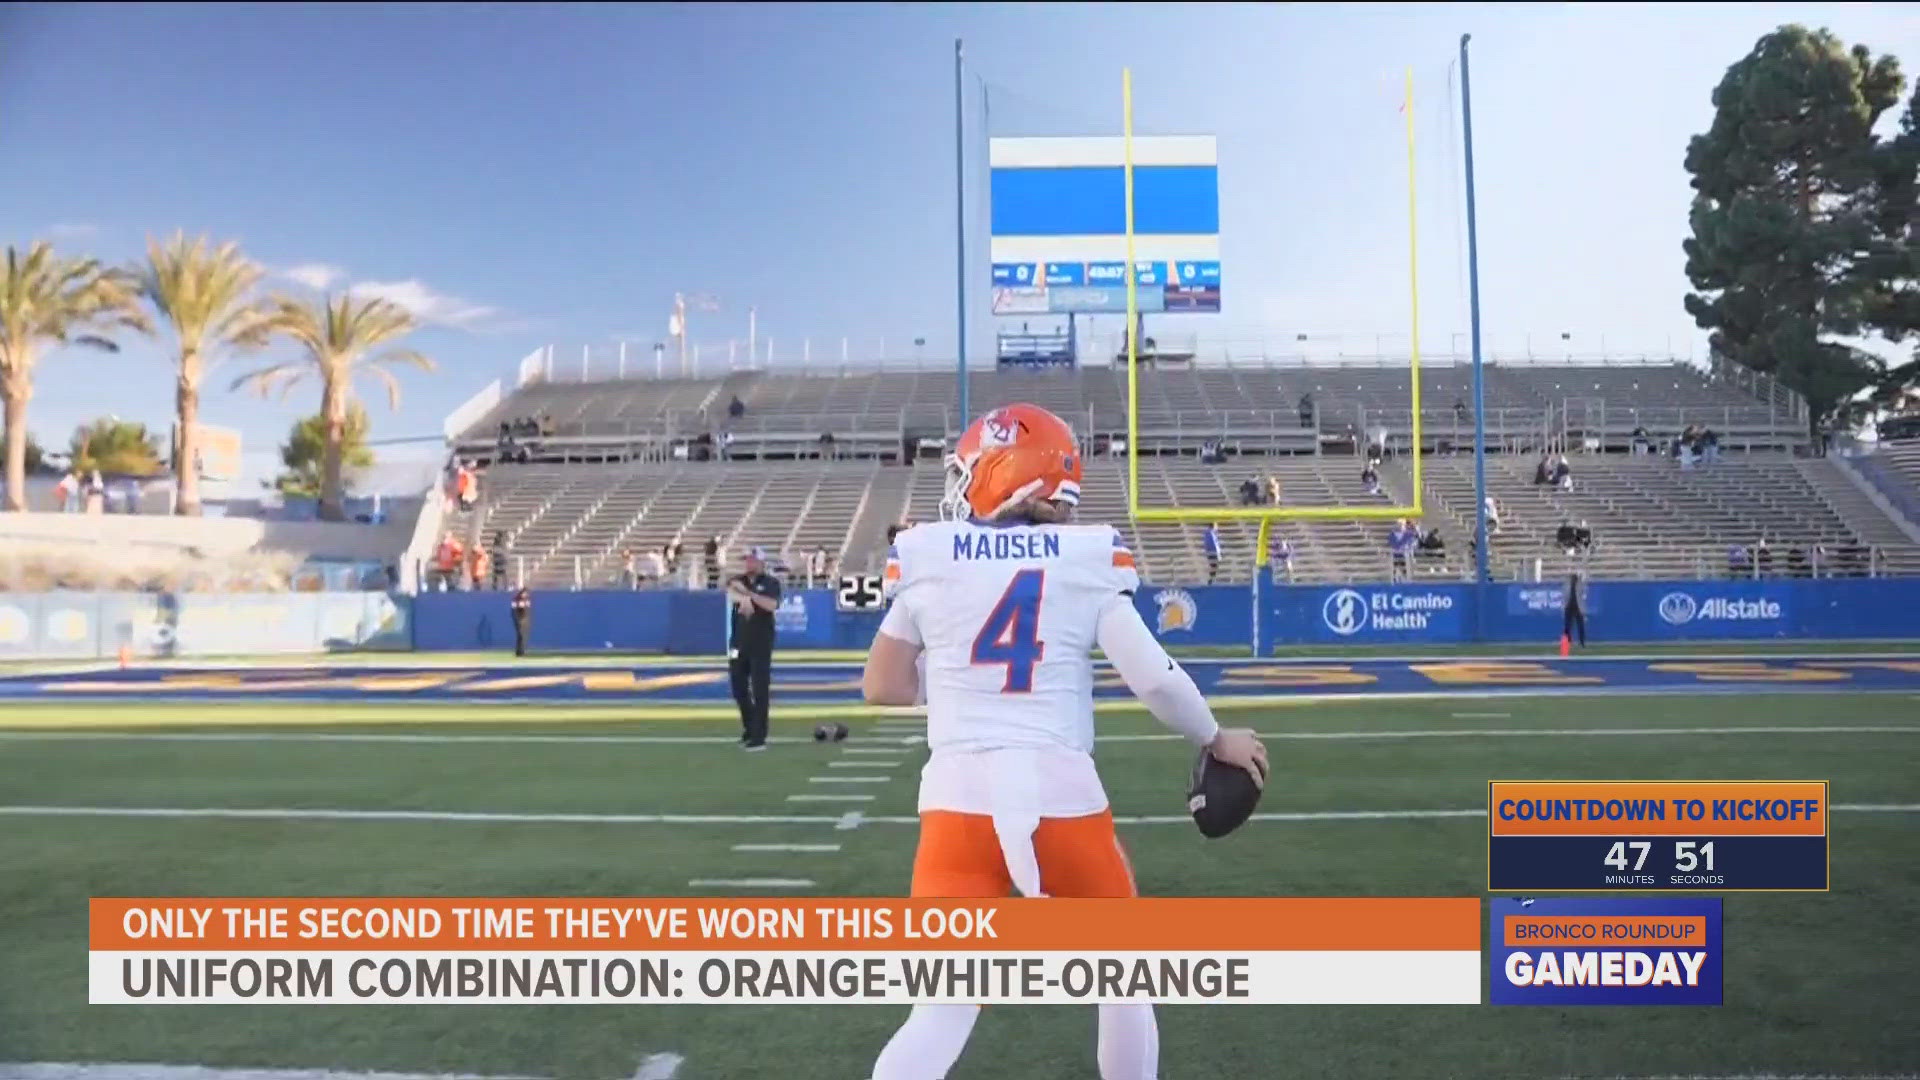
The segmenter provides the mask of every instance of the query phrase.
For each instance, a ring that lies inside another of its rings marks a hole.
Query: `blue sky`
[[[1458,34],[1471,31],[1483,310],[1489,340],[1508,351],[1570,335],[1576,352],[1701,348],[1682,307],[1686,139],[1709,124],[1711,87],[1757,37],[1784,21],[1821,25],[1920,67],[1920,16],[1906,5],[1609,5],[906,5],[597,6],[424,5],[8,6],[0,10],[0,150],[6,174],[0,237],[121,261],[175,228],[238,241],[289,290],[320,283],[381,292],[414,306],[431,324],[412,343],[441,362],[437,375],[405,375],[407,398],[397,415],[372,402],[376,438],[435,434],[448,411],[542,343],[577,366],[583,345],[608,358],[625,338],[637,363],[663,335],[675,291],[710,293],[721,310],[695,314],[691,337],[718,355],[725,338],[745,339],[749,305],[780,358],[874,351],[951,355],[956,327],[952,46],[967,41],[968,178],[976,194],[985,180],[983,110],[992,135],[1118,134],[1120,67],[1134,68],[1138,134],[1214,133],[1221,143],[1223,314],[1169,318],[1157,333],[1243,343],[1303,334],[1351,352],[1404,348],[1409,328],[1406,156],[1399,102],[1403,69],[1415,69],[1423,350],[1463,349],[1467,324],[1454,62]],[[60,443],[81,420],[108,413],[166,428],[172,393],[164,342],[132,342],[120,355],[53,354],[42,365],[29,423],[42,442]],[[317,404],[316,389],[268,404],[225,390],[241,359],[212,379],[205,419],[242,428],[253,468],[267,473],[289,422]],[[989,356],[984,221],[969,197],[973,355]]]

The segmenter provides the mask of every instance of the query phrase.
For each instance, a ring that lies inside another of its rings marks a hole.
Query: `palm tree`
[[[282,395],[303,378],[317,376],[321,384],[321,410],[326,427],[319,516],[324,520],[342,519],[342,451],[355,375],[370,375],[385,384],[391,408],[398,409],[400,384],[390,368],[404,364],[425,371],[434,371],[433,361],[413,350],[393,349],[375,354],[374,350],[419,328],[414,315],[405,308],[381,298],[361,299],[348,294],[310,304],[284,297],[274,297],[271,320],[276,332],[298,342],[307,354],[302,359],[273,365],[237,378],[232,388],[250,387],[264,396],[278,390]]]
[[[0,274],[0,403],[4,406],[6,508],[17,511],[25,509],[26,407],[31,398],[33,369],[43,347],[75,344],[117,352],[117,345],[104,334],[120,328],[150,333],[150,323],[138,305],[136,284],[126,273],[85,258],[60,258],[46,242],[36,242],[24,255],[9,246]]]
[[[180,232],[165,244],[149,239],[147,264],[139,270],[141,293],[172,328],[177,339],[176,388],[177,439],[173,464],[177,483],[176,514],[197,515],[200,511],[197,421],[202,378],[224,351],[253,352],[265,346],[274,333],[273,309],[257,300],[253,292],[265,272],[245,257],[231,241],[211,250],[205,237],[190,241]]]
[[[149,432],[144,424],[123,421],[116,417],[105,417],[77,429],[70,442],[69,453],[74,471],[84,474],[96,471],[111,475],[146,477],[157,475],[164,471],[158,437]]]

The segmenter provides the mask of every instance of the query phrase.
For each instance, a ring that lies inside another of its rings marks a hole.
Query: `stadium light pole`
[[[966,232],[964,165],[963,41],[956,38],[954,67],[955,119],[956,232],[957,275],[956,280],[957,324],[957,366],[959,425],[963,431],[971,421],[967,377]]]
[[[1485,625],[1485,586],[1489,576],[1490,556],[1485,509],[1487,494],[1485,462],[1484,382],[1477,256],[1477,222],[1476,218],[1468,44],[1471,35],[1462,33],[1459,46],[1461,84],[1468,255],[1469,295],[1474,406],[1475,510],[1476,557],[1474,590],[1475,602],[1475,640],[1483,640]]]

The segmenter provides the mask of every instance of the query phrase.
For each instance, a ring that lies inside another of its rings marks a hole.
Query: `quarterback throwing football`
[[[867,702],[886,705],[927,704],[929,756],[919,790],[920,834],[911,883],[913,897],[1134,897],[1137,888],[1093,760],[1093,648],[1098,647],[1137,698],[1163,723],[1261,783],[1267,771],[1266,750],[1250,730],[1222,730],[1190,676],[1166,654],[1135,610],[1136,562],[1117,529],[1070,523],[1081,492],[1082,464],[1073,431],[1060,417],[1033,405],[1016,404],[992,411],[968,428],[948,461],[942,519],[898,534],[885,571],[892,602],[872,646],[862,679]],[[871,1080],[942,1080],[963,1051],[979,1011],[974,1005],[918,1005],[877,1058]],[[1151,1005],[1144,1004],[1100,1005],[1097,1061],[1102,1080],[1156,1080],[1159,1038]]]

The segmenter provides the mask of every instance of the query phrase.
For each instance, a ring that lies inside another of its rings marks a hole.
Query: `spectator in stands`
[[[1561,453],[1554,462],[1550,478],[1553,486],[1564,492],[1570,492],[1574,489],[1570,466],[1565,455]]]
[[[1793,578],[1809,577],[1809,559],[1807,551],[1799,545],[1794,545],[1789,548],[1786,556],[1787,576]]]
[[[1651,435],[1644,426],[1636,424],[1631,434],[1630,450],[1633,455],[1640,455],[1648,453],[1651,447]]]
[[[98,469],[92,470],[83,487],[83,495],[85,512],[91,514],[103,514],[105,510],[105,484]]]
[[[1302,394],[1298,401],[1297,410],[1301,428],[1314,428],[1315,404],[1312,392]]]
[[[717,534],[708,538],[703,550],[706,588],[711,590],[719,588],[720,569],[720,554],[721,540]]]
[[[1411,576],[1411,561],[1420,536],[1408,518],[1400,518],[1389,533],[1389,546],[1391,558],[1391,579],[1395,581],[1406,580]]]
[[[491,557],[485,546],[477,541],[467,554],[468,586],[471,591],[483,591],[488,580]]]
[[[491,589],[498,592],[504,588],[506,576],[506,563],[510,556],[507,536],[504,531],[496,531],[489,546],[491,553],[490,563],[491,575]]]
[[[1269,559],[1271,579],[1275,584],[1292,581],[1292,559],[1294,555],[1294,548],[1290,541],[1276,531],[1269,538]]]
[[[1549,454],[1543,454],[1537,464],[1533,482],[1536,485],[1544,486],[1553,483],[1553,469]]]
[[[1589,552],[1593,545],[1593,533],[1587,522],[1583,517],[1576,527],[1574,536],[1576,548],[1582,552]]]
[[[1483,503],[1483,514],[1485,518],[1487,531],[1490,535],[1498,533],[1500,525],[1500,516],[1498,504],[1492,494],[1487,494]]]
[[[76,472],[69,470],[62,477],[55,487],[55,495],[57,510],[62,513],[71,512],[77,505],[75,497],[80,486],[80,480]]]
[[[833,569],[831,556],[824,545],[815,549],[808,557],[807,568],[809,587],[820,587],[830,581]]]
[[[1772,568],[1772,554],[1769,542],[1765,535],[1762,535],[1754,546],[1753,551],[1753,559],[1757,577],[1768,577]]]
[[[623,550],[622,563],[622,575],[623,587],[630,590],[639,588],[642,578],[639,562],[635,552],[630,548]]]
[[[1250,477],[1240,484],[1239,491],[1241,506],[1254,506],[1259,504],[1261,500],[1261,489],[1258,479]]]
[[[830,459],[836,457],[835,444],[835,437],[831,431],[821,433],[818,440],[821,457]]]
[[[1379,460],[1374,458],[1369,458],[1361,473],[1361,480],[1368,496],[1378,496],[1381,492],[1381,486],[1378,471]]]
[[[434,564],[436,582],[442,592],[454,588],[464,557],[463,546],[457,536],[449,530],[444,534],[436,550]]]
[[[1556,531],[1555,538],[1556,543],[1565,555],[1572,556],[1575,552],[1577,544],[1575,526],[1569,521],[1563,521]]]
[[[1443,562],[1445,557],[1445,542],[1437,527],[1433,527],[1421,536],[1418,545],[1417,555],[1425,560],[1437,563]]]
[[[1711,428],[1704,428],[1699,435],[1699,447],[1703,464],[1710,464],[1717,461],[1719,453],[1719,436]]]
[[[1207,583],[1211,585],[1216,581],[1220,554],[1220,544],[1216,524],[1210,523],[1206,526],[1203,536],[1203,544],[1208,567],[1208,576]]]
[[[746,407],[737,394],[732,397],[727,410],[730,418],[737,419],[745,415]]]
[[[478,489],[478,476],[472,467],[464,461],[457,462],[455,481],[455,492],[458,505],[461,511],[471,511],[477,503]]]
[[[1752,561],[1751,554],[1745,545],[1735,544],[1728,549],[1728,576],[1736,579],[1750,577],[1752,570]]]
[[[1370,436],[1368,454],[1372,458],[1381,460],[1390,455],[1390,438],[1386,426],[1375,427]]]
[[[1269,475],[1266,482],[1266,492],[1268,504],[1276,507],[1282,504],[1282,483],[1276,475]]]
[[[1203,463],[1214,465],[1223,464],[1226,458],[1222,441],[1215,439],[1210,439],[1202,442],[1200,452],[1200,457]]]
[[[1469,410],[1463,399],[1456,397],[1453,407],[1454,419],[1457,426],[1466,426],[1469,421]]]

